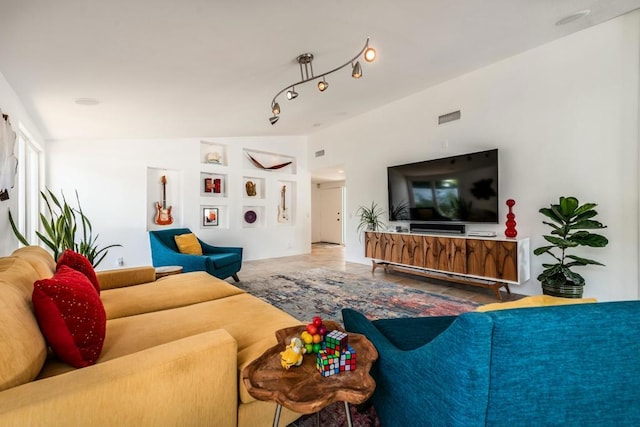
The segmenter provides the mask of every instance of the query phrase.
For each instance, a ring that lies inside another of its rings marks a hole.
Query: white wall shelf
[[[265,180],[266,179],[252,176],[243,176],[243,188],[242,190],[244,199],[254,200],[261,199],[261,200],[265,199]]]
[[[200,141],[200,163],[214,165],[224,166],[228,166],[228,150],[226,145],[213,142],[205,141]]]
[[[211,204],[212,205],[200,205],[200,228],[205,229],[229,229],[229,211],[228,206]]]
[[[292,201],[296,199],[295,194],[295,183],[292,181],[278,180],[276,183],[278,196],[277,219],[277,223],[281,225],[290,225],[294,223],[295,215],[295,208]]]
[[[270,173],[282,173],[295,175],[297,167],[295,157],[271,152],[243,149],[243,167],[246,169],[250,169],[264,171]]]
[[[257,228],[264,227],[266,222],[265,219],[265,206],[243,206],[243,213],[242,224],[243,228]]]
[[[228,178],[227,174],[210,173],[206,172],[200,172],[200,193],[201,197],[227,197],[227,184]]]

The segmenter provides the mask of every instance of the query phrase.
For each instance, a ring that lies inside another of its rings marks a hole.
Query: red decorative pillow
[[[58,269],[60,266],[65,265],[84,274],[88,278],[99,295],[100,291],[100,286],[93,267],[88,258],[83,255],[68,249],[67,248],[58,259],[56,268]]]
[[[56,272],[52,278],[39,280],[34,283],[32,299],[36,315],[41,331],[55,354],[66,363],[78,368],[94,364],[100,355],[105,337],[106,321],[106,316],[103,304],[88,278],[78,271],[63,265]]]

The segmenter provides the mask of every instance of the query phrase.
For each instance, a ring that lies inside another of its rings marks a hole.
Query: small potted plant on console
[[[381,219],[381,217],[384,211],[374,202],[372,202],[370,207],[361,206],[357,209],[356,213],[359,217],[360,221],[357,230],[359,234],[362,231],[376,231],[380,229],[384,228],[384,224]]]

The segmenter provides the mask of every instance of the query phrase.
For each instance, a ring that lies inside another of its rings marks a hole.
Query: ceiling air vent
[[[459,110],[454,112],[453,112],[439,116],[438,119],[438,124],[442,124],[461,119],[461,111]]]

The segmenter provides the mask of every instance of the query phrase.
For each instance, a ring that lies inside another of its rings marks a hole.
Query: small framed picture
[[[218,208],[203,208],[203,226],[218,226],[219,222],[219,213]]]

